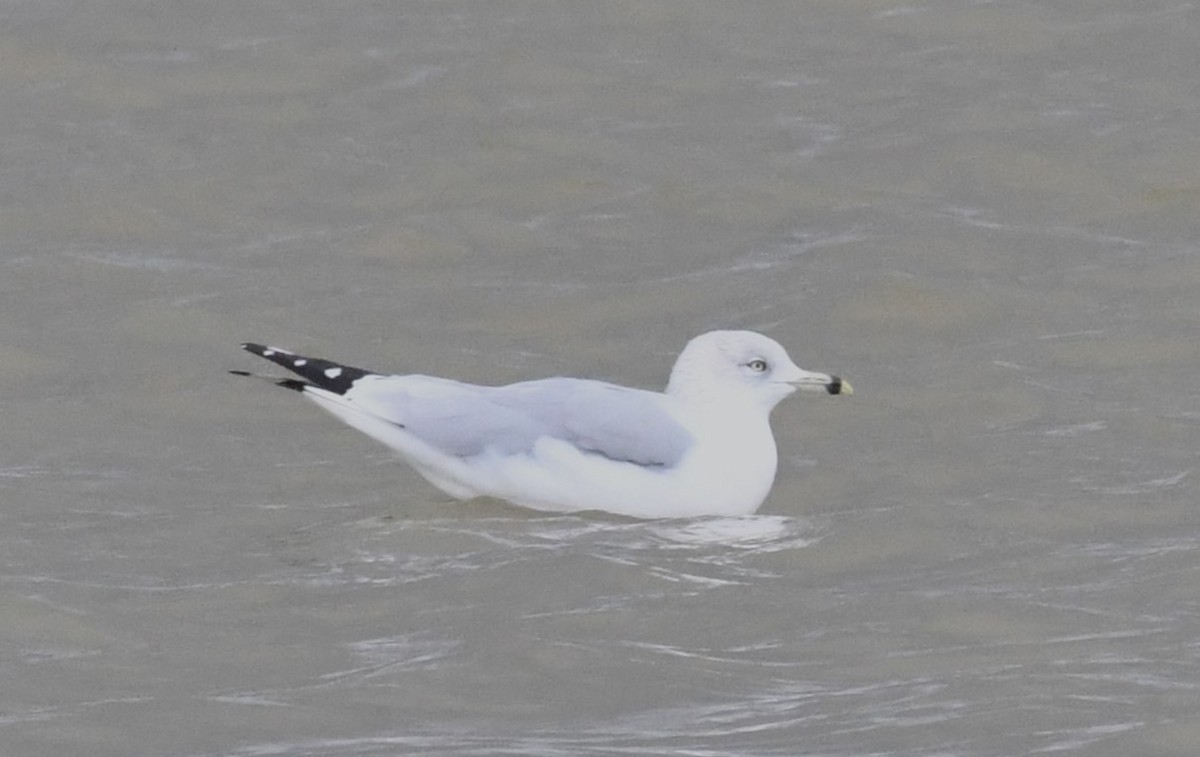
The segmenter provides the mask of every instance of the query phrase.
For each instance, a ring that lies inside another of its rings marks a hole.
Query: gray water
[[[1200,541],[1196,462],[1200,419],[1200,10],[1193,2],[1133,0],[577,4],[544,2],[255,3],[14,0],[0,5],[0,755],[835,755],[1198,754],[1200,744]],[[667,522],[537,514],[494,501],[452,504],[384,450],[293,395],[225,372],[261,367],[237,345],[252,338],[383,371],[420,371],[491,383],[565,373],[657,388],[686,339],[717,326],[760,329],[784,343],[801,366],[848,376],[853,398],[794,397],[773,415],[782,461],[774,492],[756,517]]]

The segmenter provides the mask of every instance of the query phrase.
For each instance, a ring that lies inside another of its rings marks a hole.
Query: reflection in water
[[[682,544],[698,545],[707,544],[766,551],[805,546],[809,543],[798,535],[809,530],[808,525],[802,521],[784,516],[752,515],[737,517],[703,518],[681,525],[676,524],[649,526],[649,530],[666,541]]]

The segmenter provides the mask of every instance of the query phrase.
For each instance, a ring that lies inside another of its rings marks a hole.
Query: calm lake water
[[[576,4],[544,2],[261,3],[10,0],[0,13],[0,755],[259,757],[266,755],[1194,755],[1200,752],[1200,338],[1200,10],[1194,2],[1131,0]],[[773,415],[782,461],[772,497],[750,518],[641,522],[597,515],[551,516],[490,501],[452,504],[386,451],[291,394],[225,372],[260,367],[237,343],[256,339],[375,369],[497,383],[562,373],[657,388],[689,337],[720,326],[761,330],[783,343],[801,366],[846,375],[853,398],[794,397]]]

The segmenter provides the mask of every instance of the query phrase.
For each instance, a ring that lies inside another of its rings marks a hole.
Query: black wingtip
[[[279,348],[252,342],[241,343],[242,349],[270,361],[299,375],[304,381],[289,379],[278,383],[283,387],[300,391],[309,386],[317,387],[341,395],[350,390],[356,381],[374,373],[362,369],[318,358],[307,357]]]
[[[290,351],[258,343],[248,342],[240,343],[241,348],[255,355],[269,359],[277,355],[293,355]]]
[[[278,386],[299,392],[303,392],[305,388],[314,385],[299,379],[272,377],[241,370],[231,369],[228,373],[234,375],[265,380],[270,382]]]

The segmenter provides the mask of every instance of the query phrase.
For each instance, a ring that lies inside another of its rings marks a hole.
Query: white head
[[[852,392],[850,385],[836,376],[802,370],[793,363],[782,346],[768,337],[750,331],[712,331],[693,338],[686,346],[675,363],[666,391],[669,395],[713,401],[738,398],[751,401],[769,411],[780,401],[798,389],[822,391],[832,394],[848,394]]]

